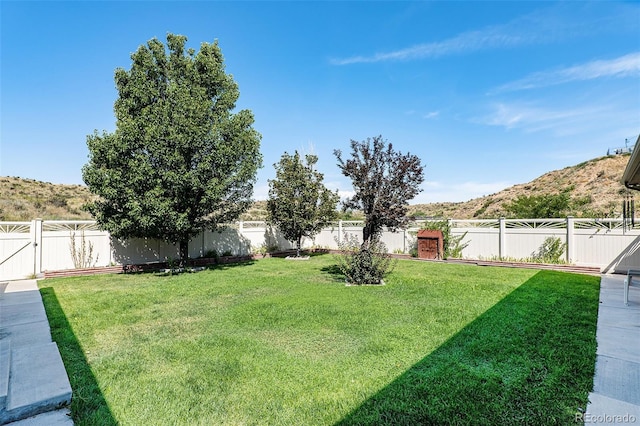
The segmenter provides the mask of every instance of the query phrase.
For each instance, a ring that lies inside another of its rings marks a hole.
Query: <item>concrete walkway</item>
[[[620,275],[601,275],[600,301],[597,326],[597,355],[593,391],[589,396],[589,403],[584,418],[585,424],[636,424],[640,425],[640,288],[631,286],[629,293],[629,305],[624,304],[623,284],[626,276]]]
[[[56,343],[52,341],[48,321],[41,296],[35,280],[25,280],[0,283],[0,424],[5,424],[13,421],[12,426],[69,426],[73,424],[67,408],[59,408],[69,406],[72,393],[67,374]]]

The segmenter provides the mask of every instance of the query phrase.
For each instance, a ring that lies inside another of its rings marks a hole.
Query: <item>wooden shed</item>
[[[443,245],[443,233],[439,230],[420,230],[417,235],[418,243],[418,257],[425,259],[442,259],[444,254]]]

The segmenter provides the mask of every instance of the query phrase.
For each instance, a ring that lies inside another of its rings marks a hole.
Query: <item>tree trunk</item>
[[[180,241],[179,245],[180,263],[180,267],[186,267],[187,265],[188,260],[189,256],[188,253],[188,249],[189,239],[184,240]]]
[[[368,244],[373,237],[375,235],[372,228],[374,227],[367,223],[365,223],[365,225],[363,229],[363,237],[362,248],[366,248],[370,245]]]
[[[297,241],[296,248],[296,257],[300,257],[301,241],[302,237],[299,237]]]

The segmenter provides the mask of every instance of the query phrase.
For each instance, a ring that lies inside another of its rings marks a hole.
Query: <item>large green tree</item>
[[[116,69],[115,81],[119,96],[115,102],[116,129],[113,133],[95,132],[87,137],[89,161],[83,168],[83,179],[93,193],[100,197],[87,207],[101,226],[119,238],[142,237],[158,238],[179,245],[181,261],[188,259],[188,242],[202,230],[235,219],[250,206],[257,170],[263,162],[259,149],[261,135],[251,127],[255,121],[250,110],[242,110],[232,114],[239,95],[238,86],[231,75],[226,74],[222,52],[217,43],[202,43],[198,52],[193,49],[185,50],[186,36],[168,34],[166,46],[155,38],[133,52],[131,70]]]
[[[332,192],[323,185],[323,175],[313,168],[319,159],[314,155],[305,155],[305,163],[296,150],[293,156],[285,152],[278,163],[274,164],[276,171],[276,178],[269,181],[269,198],[267,204],[268,222],[276,226],[286,239],[296,244],[297,256],[300,256],[301,241],[303,237],[311,238],[315,235],[326,225],[337,217],[336,206],[339,200],[338,192]]]

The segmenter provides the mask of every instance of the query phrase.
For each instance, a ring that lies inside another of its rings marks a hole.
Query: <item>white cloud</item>
[[[353,196],[355,193],[351,187],[350,181],[346,178],[344,178],[340,175],[330,175],[331,180],[325,181],[324,184],[326,187],[332,191],[337,191],[341,201],[343,201]],[[351,188],[346,190],[341,188]]]
[[[341,201],[343,201],[354,196],[355,194],[355,192],[351,190],[352,191],[344,190],[339,190],[338,193]]]
[[[508,129],[521,128],[527,131],[537,131],[546,130],[560,126],[565,126],[579,119],[583,119],[597,114],[601,112],[596,109],[583,108],[569,109],[548,109],[517,104],[513,104],[499,103],[494,106],[494,111],[482,120],[485,124],[504,127]]]
[[[640,76],[640,52],[636,52],[613,59],[607,60],[598,60],[557,70],[534,73],[524,78],[504,85],[498,88],[496,92],[523,90],[550,86],[575,81],[583,81],[609,77],[635,77]]]
[[[547,43],[555,40],[569,38],[606,30],[615,25],[621,30],[635,24],[629,18],[623,9],[617,13],[609,13],[605,18],[589,11],[589,7],[579,8],[564,5],[560,5],[522,16],[504,24],[486,27],[482,29],[464,32],[445,40],[419,44],[413,46],[386,52],[381,52],[369,55],[359,55],[343,58],[330,58],[330,63],[334,65],[347,65],[361,63],[372,63],[392,61],[403,61],[437,57],[447,55],[478,51],[487,49],[506,48],[534,44]],[[571,15],[571,19],[561,19],[568,14]]]
[[[492,111],[484,117],[472,119],[473,122],[486,125],[503,127],[509,130],[518,129],[529,133],[547,131],[556,136],[565,136],[588,135],[608,129],[624,129],[637,125],[638,107],[625,101],[620,101],[619,97],[617,101],[609,99],[599,99],[599,104],[584,104],[579,106],[565,105],[557,105],[551,106],[512,102],[497,103],[491,106]]]
[[[264,201],[268,199],[268,193],[269,189],[268,185],[264,184],[262,185],[255,185],[254,188],[253,199],[257,201]]]
[[[520,42],[519,37],[512,37],[507,34],[502,34],[499,29],[491,28],[481,31],[474,31],[461,34],[453,38],[439,42],[420,44],[410,47],[389,52],[379,53],[369,56],[355,56],[341,59],[337,58],[331,59],[330,62],[335,65],[346,65],[360,63],[371,63],[389,61],[407,60],[441,56],[443,55],[468,51],[474,51],[484,48],[518,44]]]
[[[432,119],[436,118],[440,115],[440,111],[430,111],[426,113],[419,112],[414,110],[409,110],[404,112],[404,114],[408,116],[412,116],[419,115],[424,119]]]

